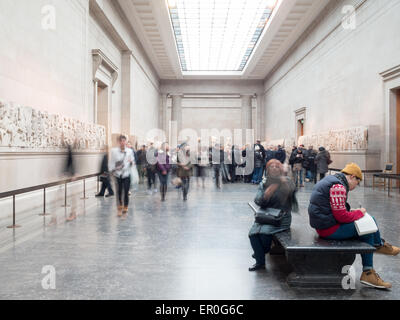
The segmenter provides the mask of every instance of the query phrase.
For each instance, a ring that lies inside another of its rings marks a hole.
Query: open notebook
[[[360,236],[368,234],[374,233],[379,230],[373,218],[367,213],[366,213],[363,218],[359,219],[360,220],[355,221],[355,225],[358,233],[359,235]]]

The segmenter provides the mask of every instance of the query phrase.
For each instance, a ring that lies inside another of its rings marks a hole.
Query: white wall
[[[202,128],[210,130],[215,129],[220,132],[225,129],[229,130],[233,135],[235,129],[241,129],[241,112],[242,102],[239,97],[235,97],[231,98],[227,97],[223,98],[216,98],[211,96],[206,98],[197,97],[195,98],[182,98],[182,129],[193,129],[200,138]],[[253,122],[253,128],[255,129],[257,125],[257,102],[254,98],[252,102],[253,110],[252,116]],[[171,99],[167,99],[167,119],[171,120]]]
[[[182,99],[182,129],[191,128],[197,131],[200,136],[200,129],[219,129],[217,130],[229,129],[233,133],[233,129],[241,129],[241,99],[239,98],[227,99],[229,98],[221,99],[214,99],[211,98],[207,99]]]
[[[87,1],[80,0],[68,1],[28,0],[1,0],[0,5],[0,19],[2,26],[0,30],[0,99],[32,107],[52,113],[58,113],[84,121],[90,120],[89,115],[90,114],[87,102],[86,77],[88,65],[87,54],[86,31],[86,22],[88,11]],[[50,4],[55,7],[56,30],[42,30],[42,22],[45,16],[41,11],[44,6]]]
[[[91,49],[99,49],[118,67],[118,77],[114,85],[113,89],[115,93],[112,96],[112,109],[111,111],[112,133],[120,133],[121,129],[121,102],[122,98],[121,87],[122,76],[121,78],[122,61],[122,57],[120,49],[117,46],[110,38],[92,15],[89,15],[89,34],[88,38],[89,46],[89,60],[90,70],[92,70],[93,63],[91,53]],[[88,86],[91,90],[88,90],[90,105],[93,105],[94,97],[94,87],[92,74],[90,71],[89,76],[89,82]],[[91,118],[92,122],[95,119]]]
[[[134,130],[130,133],[138,137],[139,143],[145,142],[148,131],[152,129],[158,128],[158,124],[160,99],[160,95],[158,89],[143,72],[135,60],[133,64],[133,82],[132,86],[133,94],[133,110],[131,110],[131,126]]]
[[[295,134],[295,116],[294,111],[302,107],[307,107],[306,115],[305,134],[309,134],[363,125],[379,127],[381,132],[384,122],[384,101],[383,82],[379,73],[400,64],[400,21],[399,16],[400,0],[386,0],[382,1],[368,0],[356,12],[356,30],[345,30],[340,25],[343,15],[341,11],[344,5],[361,3],[361,0],[341,1],[333,1],[320,21],[300,42],[292,53],[266,81],[264,86],[265,92],[267,139],[272,140],[283,138],[293,138]],[[381,144],[384,138],[381,134],[380,138]]]
[[[94,93],[92,59],[92,49],[99,49],[117,66],[119,75],[113,88],[112,103],[112,133],[121,133],[122,71],[122,50],[131,51],[135,62],[132,88],[134,101],[131,132],[144,132],[157,126],[159,101],[158,78],[131,30],[126,27],[127,23],[110,0],[100,0],[100,9],[96,7],[96,2],[92,1],[89,10],[89,0],[70,0],[66,1],[44,0],[0,0],[0,99],[31,107],[54,114],[58,114],[88,122],[94,122]],[[54,181],[58,179],[64,165],[65,153],[12,153],[0,153],[0,192]],[[78,174],[90,174],[98,171],[101,154],[80,154]],[[41,25],[44,16],[41,11],[44,6],[50,4],[55,8],[56,30],[43,30]]]

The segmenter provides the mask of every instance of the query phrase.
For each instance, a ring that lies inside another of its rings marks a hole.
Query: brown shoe
[[[360,282],[365,285],[380,289],[388,289],[392,287],[391,283],[385,282],[380,278],[380,276],[374,271],[376,270],[371,269],[371,270],[363,272],[360,279]]]
[[[122,212],[124,214],[126,214],[128,211],[128,207],[123,207]]]
[[[118,206],[118,214],[117,212],[118,217],[121,217],[122,215],[122,211],[123,207],[122,206]]]
[[[72,221],[76,219],[76,213],[74,212],[70,214],[70,216],[65,220],[68,222]]]
[[[386,242],[385,242],[383,246],[378,247],[375,253],[380,254],[395,256],[399,254],[400,252],[400,248],[393,246],[390,244]]]

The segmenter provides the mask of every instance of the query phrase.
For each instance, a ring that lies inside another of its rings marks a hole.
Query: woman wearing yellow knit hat
[[[400,254],[400,248],[391,245],[383,240],[380,236],[379,230],[374,233],[361,236],[358,235],[354,222],[362,218],[367,210],[363,208],[352,210],[347,202],[348,196],[348,192],[354,190],[363,179],[362,172],[359,166],[354,163],[350,163],[339,173],[333,176],[328,176],[315,185],[312,193],[308,210],[311,226],[315,228],[320,237],[330,240],[335,240],[356,239],[369,244],[377,248],[376,253],[390,255],[394,256]],[[366,285],[382,289],[391,288],[391,284],[382,280],[373,268],[373,253],[362,254],[363,271],[360,281]]]

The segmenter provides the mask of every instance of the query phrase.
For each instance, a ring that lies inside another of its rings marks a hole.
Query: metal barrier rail
[[[96,173],[98,174],[94,174],[78,177],[66,179],[55,182],[40,185],[31,187],[24,188],[16,190],[0,193],[0,199],[11,197],[13,198],[13,224],[6,228],[17,228],[22,226],[16,224],[16,196],[22,194],[44,189],[43,190],[43,213],[38,214],[41,216],[45,216],[50,215],[46,211],[46,189],[57,186],[61,185],[65,185],[65,198],[63,207],[68,207],[67,202],[67,184],[73,182],[83,180],[83,198],[80,199],[88,199],[86,196],[86,185],[85,180],[91,178],[97,177],[97,192],[99,192],[99,179],[100,173]]]
[[[383,174],[374,174],[373,177],[373,190],[375,187],[375,178],[383,178],[384,180],[384,192],[386,189],[386,179],[390,180],[389,181],[388,186],[388,196],[391,197],[390,193],[392,188],[392,180],[396,180],[400,181],[400,175],[398,174],[387,174],[381,173]],[[400,193],[400,188],[399,191]]]

